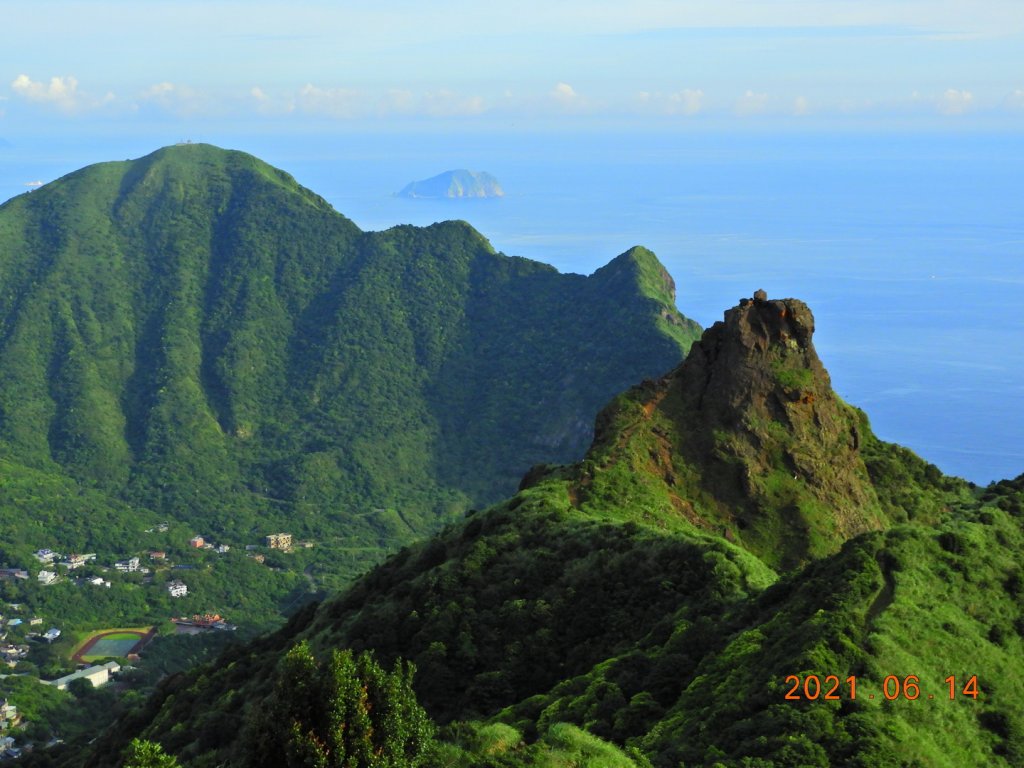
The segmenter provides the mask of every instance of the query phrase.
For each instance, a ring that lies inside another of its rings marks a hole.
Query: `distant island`
[[[504,191],[496,178],[488,173],[459,169],[446,171],[429,179],[411,182],[399,192],[396,196],[410,198],[487,198],[504,196]]]

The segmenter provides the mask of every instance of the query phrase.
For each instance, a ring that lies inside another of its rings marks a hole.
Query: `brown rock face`
[[[865,531],[884,527],[889,522],[871,481],[861,450],[866,439],[874,439],[858,412],[838,399],[813,345],[814,317],[805,303],[795,299],[768,300],[763,290],[724,313],[724,319],[706,330],[679,367],[659,381],[646,382],[612,404],[598,419],[598,435],[589,457],[593,471],[578,484],[581,497],[600,495],[601,471],[629,461],[634,477],[649,478],[633,485],[651,507],[667,502],[685,520],[724,536],[783,568],[838,550],[844,540]]]
[[[740,413],[752,407],[757,410],[767,409],[775,416],[785,418],[785,407],[802,384],[808,390],[831,389],[830,381],[811,343],[815,321],[807,305],[795,299],[750,302],[727,311],[723,322],[715,323],[694,346],[676,375],[689,405],[706,423],[719,422],[721,426],[737,426]],[[782,370],[792,371],[791,376],[781,375],[785,383],[779,381]]]
[[[832,392],[831,382],[813,346],[814,318],[806,303],[795,299],[770,300],[759,290],[752,300],[726,311],[724,319],[707,330],[671,379],[678,394],[676,423],[680,426],[680,449],[689,462],[699,466],[703,488],[730,510],[741,536],[758,546],[782,547],[785,562],[800,560],[860,532],[882,526],[884,517],[859,450],[858,415]]]

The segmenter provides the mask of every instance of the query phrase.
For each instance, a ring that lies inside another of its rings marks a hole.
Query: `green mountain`
[[[587,448],[593,416],[610,396],[641,377],[655,375],[678,363],[699,330],[674,307],[674,284],[651,252],[634,247],[588,277],[559,273],[548,265],[498,254],[482,236],[462,221],[365,233],[288,175],[248,155],[200,144],[168,147],[139,160],[93,165],[0,206],[0,458],[137,509],[140,523],[172,519],[237,546],[279,529],[316,542],[314,570],[325,576],[359,573],[382,552],[427,534],[468,508],[493,502],[514,490],[521,474],[534,463],[574,460]],[[35,546],[78,547],[51,527]],[[13,503],[3,513],[19,520],[33,513]]]
[[[488,173],[459,169],[447,171],[425,180],[411,182],[398,193],[398,197],[419,198],[487,198],[504,196],[504,191],[496,178]]]
[[[866,417],[837,399],[812,346],[813,317],[801,301],[759,299],[729,310],[671,374],[620,395],[598,418],[597,437],[585,460],[572,466],[534,468],[515,496],[395,555],[334,599],[299,611],[280,632],[229,650],[216,664],[166,679],[148,703],[105,734],[86,758],[74,753],[66,764],[115,765],[131,737],[151,738],[192,766],[250,764],[246,742],[290,678],[280,659],[302,641],[320,659],[341,648],[374,651],[386,666],[400,657],[414,662],[417,699],[441,729],[434,764],[455,766],[596,765],[646,766],[1014,766],[1024,762],[1024,589],[1018,557],[1024,542],[1024,477],[980,490],[940,473],[912,453],[874,438]]]

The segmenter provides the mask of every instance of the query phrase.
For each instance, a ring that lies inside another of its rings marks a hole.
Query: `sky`
[[[6,6],[0,31],[0,137],[93,130],[144,130],[155,125],[180,125],[183,129],[230,123],[255,131],[378,126],[398,129],[411,124],[492,128],[518,125],[755,127],[769,125],[1017,130],[1024,125],[1024,13],[1019,0],[723,0],[715,3],[661,0],[633,0],[629,3],[521,0],[516,3],[460,0],[349,2],[226,2],[222,0],[109,0],[105,1],[36,0]]]

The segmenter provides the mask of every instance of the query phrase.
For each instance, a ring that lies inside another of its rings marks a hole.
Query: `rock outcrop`
[[[776,565],[788,566],[836,550],[846,539],[865,531],[885,527],[889,519],[875,491],[860,447],[867,438],[876,442],[861,413],[839,399],[813,346],[814,318],[806,303],[796,299],[769,300],[762,290],[725,312],[724,319],[707,329],[680,366],[661,380],[646,383],[612,404],[600,417],[592,454],[600,464],[621,460],[623,453],[643,457],[634,461],[635,470],[659,475],[678,511],[693,523],[730,537]],[[585,497],[594,480],[586,477],[579,490]]]

